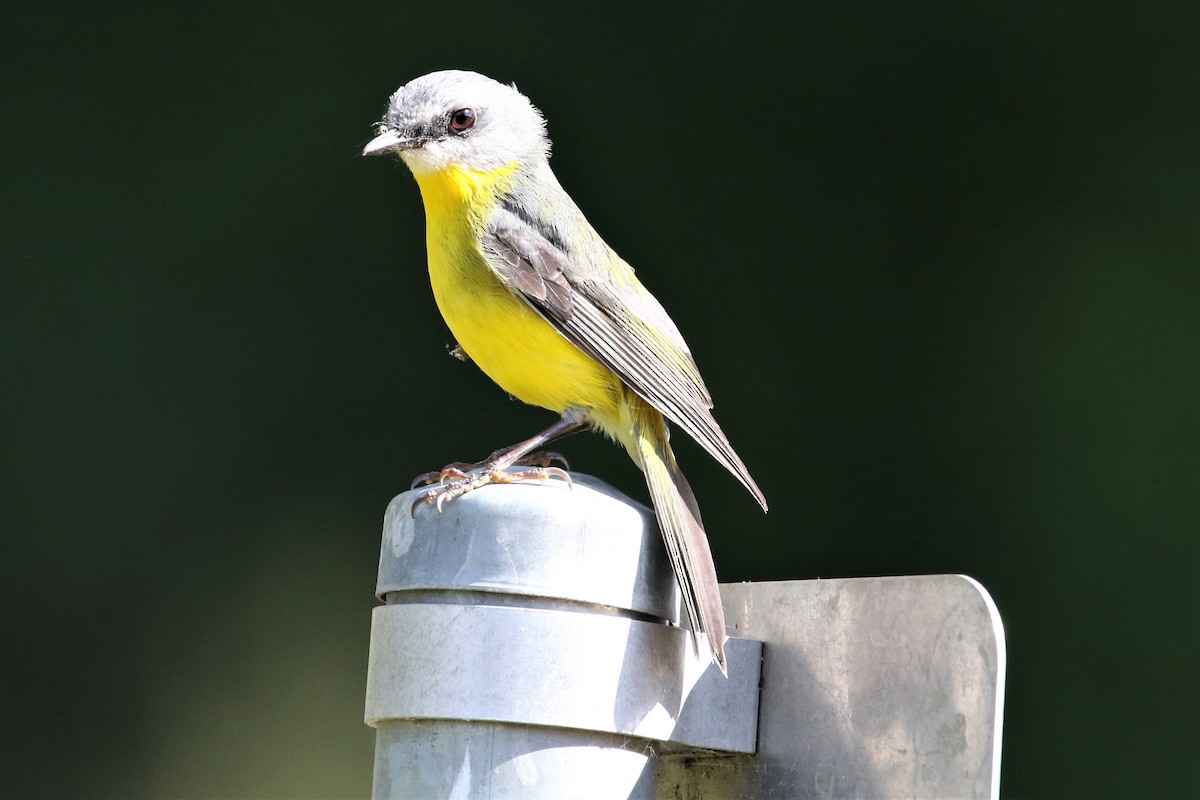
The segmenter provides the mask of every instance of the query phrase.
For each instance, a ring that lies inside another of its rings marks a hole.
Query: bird
[[[460,463],[433,474],[422,500],[441,505],[483,485],[569,475],[535,452],[550,442],[585,429],[598,430],[623,446],[644,474],[654,511],[698,647],[726,676],[725,623],[714,562],[695,496],[679,467],[669,441],[669,425],[682,429],[743,484],[766,512],[767,500],[711,413],[713,401],[685,341],[659,301],[639,282],[632,267],[603,240],[556,178],[549,163],[551,145],[542,113],[512,84],[504,84],[476,72],[444,69],[413,79],[394,92],[363,156],[397,154],[416,179],[424,205],[429,276],[436,305],[457,342],[456,353],[465,355],[510,396],[561,415],[555,423],[534,437],[497,451],[470,471]],[[511,466],[538,463],[538,469],[508,471]]]

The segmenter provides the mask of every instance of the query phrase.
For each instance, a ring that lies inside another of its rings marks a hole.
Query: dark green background
[[[689,442],[678,449],[702,504],[724,581],[962,571],[989,587],[1006,621],[1009,658],[1002,785],[1008,797],[1163,797],[1198,793],[1196,683],[1200,366],[1198,18],[1196,3],[955,3],[602,6],[497,3],[313,4],[52,3],[7,10],[0,40],[0,337],[0,617],[3,621],[0,795],[58,797],[364,797],[369,790],[373,735],[361,722],[369,621],[382,510],[415,473],[508,444],[549,422],[550,414],[510,402],[472,367],[453,361],[426,282],[419,193],[400,164],[356,157],[395,86],[432,69],[464,66],[516,83],[548,114],[559,178],[678,321],[718,402],[716,413],[773,504],[765,518],[738,484]],[[566,442],[574,466],[644,497],[635,467],[600,436]]]

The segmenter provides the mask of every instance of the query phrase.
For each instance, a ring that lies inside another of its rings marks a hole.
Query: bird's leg
[[[568,409],[560,420],[539,434],[515,445],[498,451],[480,465],[451,464],[435,475],[439,485],[422,494],[413,504],[413,513],[419,503],[435,504],[440,512],[443,505],[470,491],[492,483],[509,483],[529,481],[546,481],[551,477],[558,477],[570,483],[570,476],[565,470],[551,465],[554,459],[566,464],[565,459],[554,453],[537,453],[537,449],[548,443],[588,428],[585,413],[579,409]],[[537,468],[514,473],[507,472],[509,467],[527,463],[538,464]]]

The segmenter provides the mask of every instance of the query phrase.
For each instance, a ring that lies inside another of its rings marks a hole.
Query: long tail
[[[725,623],[715,567],[694,494],[678,467],[668,442],[665,421],[655,412],[652,419],[635,426],[636,453],[645,476],[666,548],[682,593],[682,597],[697,638],[697,646],[701,648],[700,639],[706,639],[714,660],[724,675],[728,675],[724,648]]]

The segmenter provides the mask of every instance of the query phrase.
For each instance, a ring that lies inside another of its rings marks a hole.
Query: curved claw
[[[448,480],[453,481],[465,481],[469,477],[467,473],[455,465],[450,465],[442,469],[437,478],[437,483],[444,485]]]
[[[465,462],[452,462],[440,470],[423,473],[415,477],[410,485],[410,489],[415,489],[421,486],[444,482],[448,475],[458,478],[465,477],[466,472],[484,466],[483,462],[476,464]]]
[[[551,468],[555,462],[561,463],[563,470],[569,470],[570,466],[566,458],[561,453],[553,451],[541,451],[530,456],[528,460],[519,463],[531,466],[538,466],[544,468]]]
[[[410,485],[410,490],[415,489],[421,486],[429,485],[436,482],[440,473],[435,471],[423,473],[415,477]]]
[[[433,500],[433,496],[435,492],[431,491],[423,494],[416,499],[412,504],[410,508],[410,517],[415,518],[417,506],[430,504]]]
[[[549,466],[538,469],[540,482],[548,482],[551,477],[557,477],[566,482],[569,488],[573,488],[573,482],[569,474],[566,470],[556,467]]]

